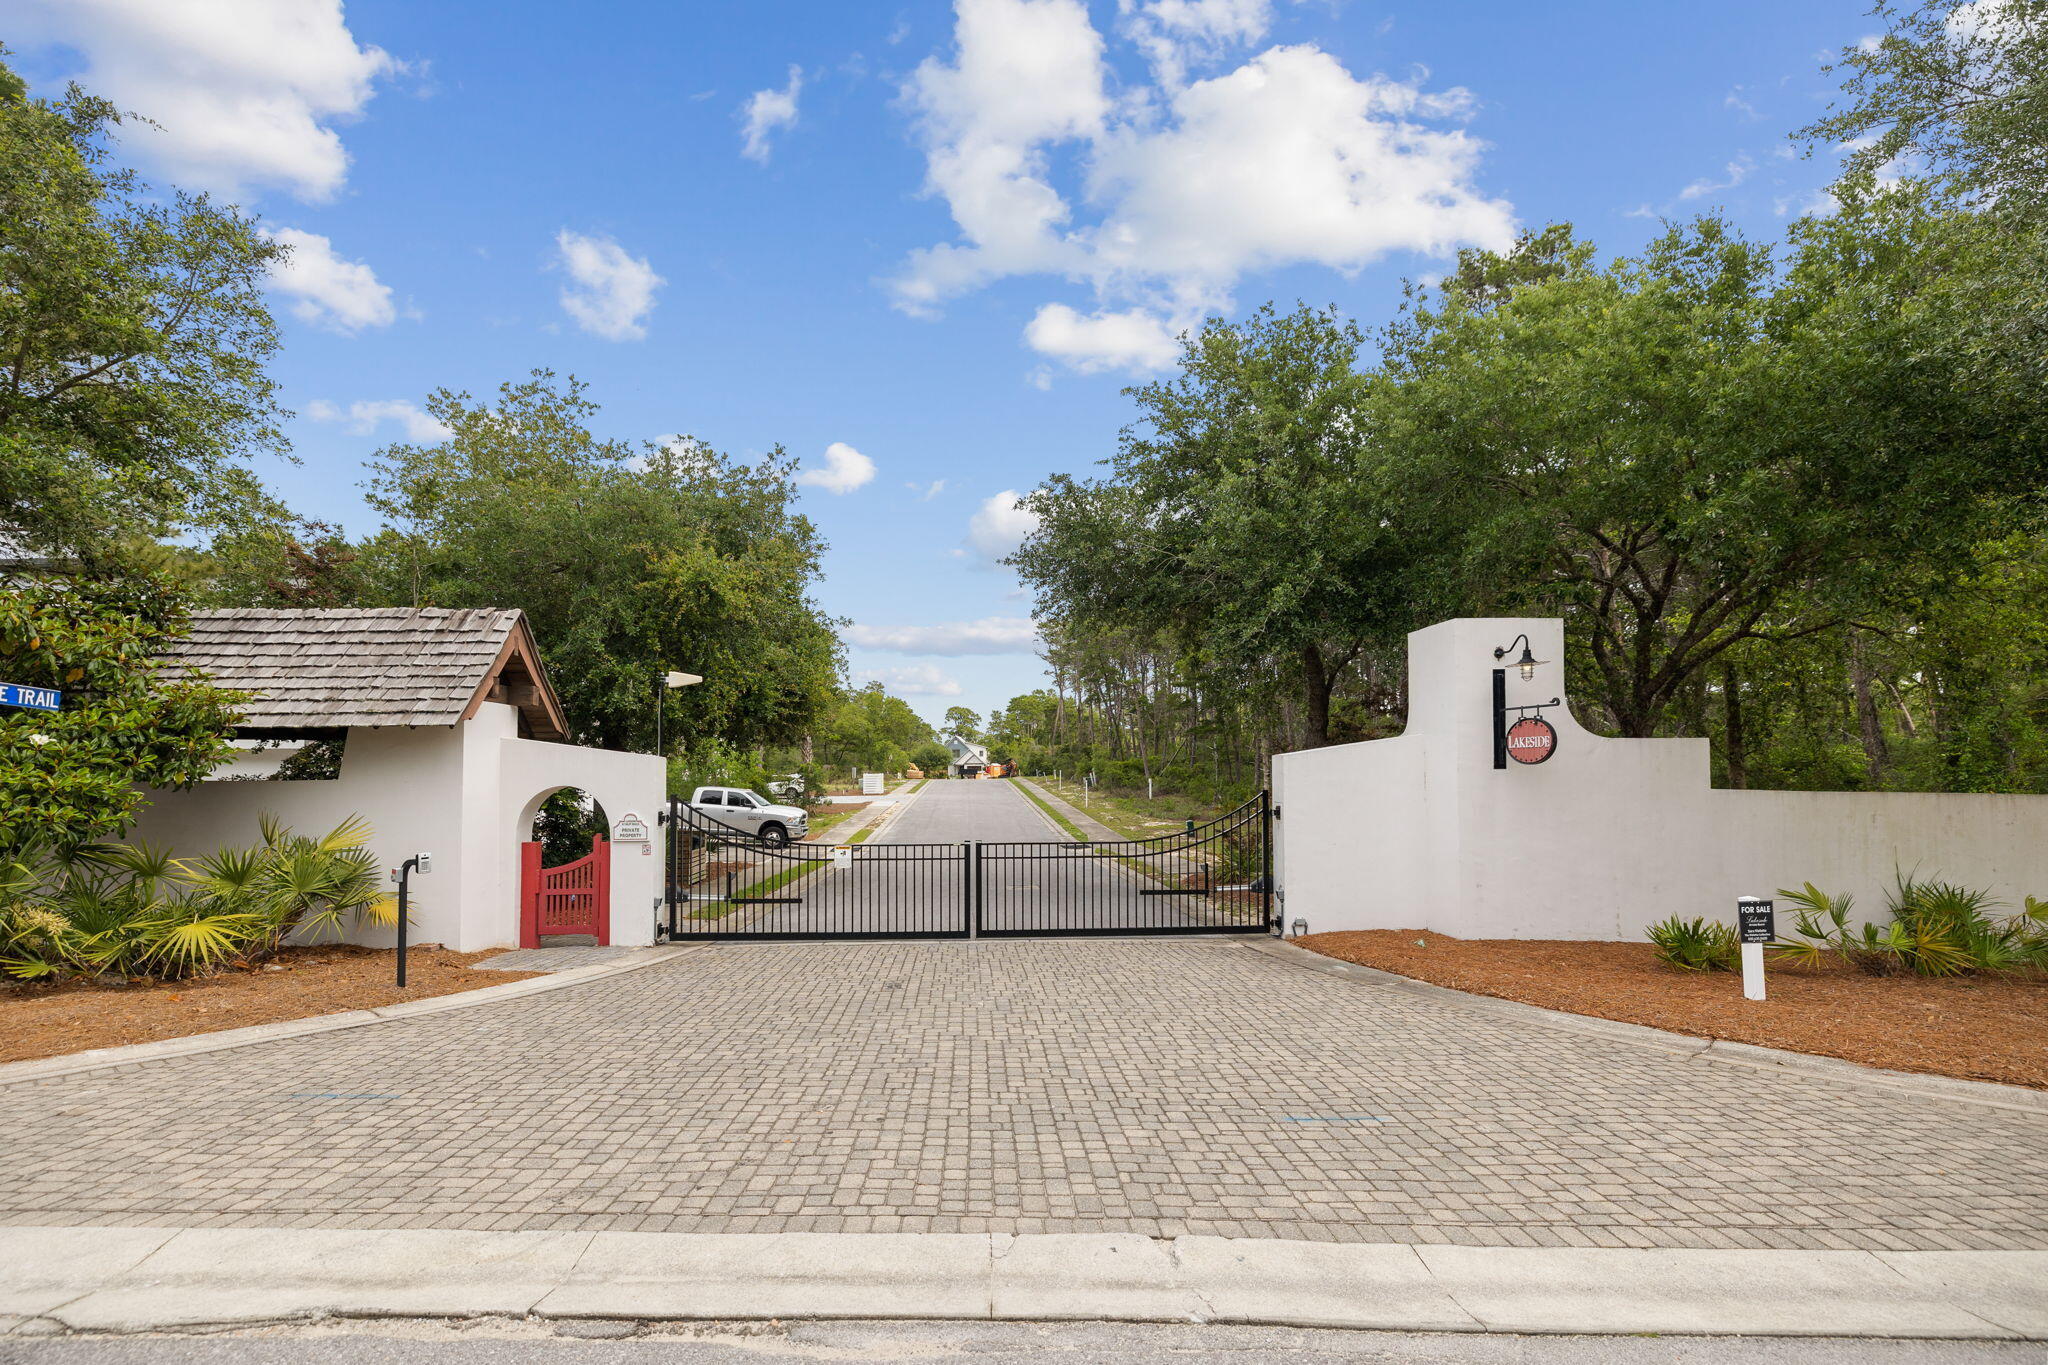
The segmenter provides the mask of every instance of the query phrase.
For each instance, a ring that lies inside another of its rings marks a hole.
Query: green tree
[[[710,738],[748,747],[797,742],[831,701],[839,648],[832,624],[809,598],[823,545],[808,520],[794,511],[789,462],[777,451],[761,463],[741,463],[686,439],[665,446],[601,439],[590,431],[598,410],[577,381],[537,370],[526,382],[504,384],[493,404],[441,389],[425,405],[453,434],[441,444],[388,446],[371,465],[370,501],[387,519],[387,528],[360,546],[369,601],[393,605],[520,608],[527,611],[579,742],[652,750],[656,704],[663,708],[663,730],[679,748]],[[704,683],[672,692],[657,685],[668,668],[699,673]]]
[[[122,580],[94,584],[90,594],[59,578],[0,591],[0,670],[10,682],[62,691],[61,711],[0,710],[0,859],[41,846],[64,852],[124,832],[143,798],[140,788],[186,788],[202,779],[226,756],[238,695],[208,686],[193,672],[158,662],[157,651],[181,626],[178,595],[164,576],[138,573]]]
[[[1998,273],[1982,225],[1902,191],[1848,204],[1840,216],[1797,224],[1787,266],[1711,219],[1671,229],[1640,256],[1600,270],[1582,261],[1514,289],[1506,299],[1469,297],[1454,287],[1389,331],[1373,424],[1396,457],[1386,466],[1409,496],[1402,516],[1433,530],[1476,610],[1548,610],[1566,615],[1583,672],[1575,681],[1610,726],[1628,736],[1687,731],[1686,709],[1714,661],[1745,640],[1791,640],[1853,620],[1903,583],[1932,584],[1966,560],[1971,544],[2000,527],[2005,502],[2039,485],[2039,396],[1993,355],[2007,345],[1981,325],[1982,282]]]
[[[962,706],[948,707],[944,714],[944,729],[964,740],[977,743],[982,737],[980,716],[972,709]]]
[[[285,252],[239,212],[181,192],[160,195],[108,162],[108,142],[121,117],[111,105],[72,87],[61,100],[31,99],[16,74],[0,63],[0,412],[0,539],[17,554],[95,564],[121,559],[126,543],[213,519],[258,495],[244,460],[254,452],[282,449],[272,383],[263,370],[278,341],[261,293],[266,272]]]
[[[1356,367],[1361,333],[1334,312],[1303,306],[1284,316],[1268,305],[1240,324],[1213,318],[1186,340],[1178,376],[1129,390],[1143,414],[1125,433],[1108,478],[1088,482],[1057,475],[1030,498],[1041,525],[1012,561],[1038,594],[1040,617],[1074,643],[1105,630],[1170,634],[1184,654],[1222,675],[1285,681],[1299,701],[1300,741],[1311,747],[1329,742],[1332,693],[1362,652],[1396,643],[1413,616],[1412,598],[1421,585],[1404,532],[1373,500],[1380,484],[1361,475],[1377,456],[1362,404],[1368,387]]]
[[[943,774],[951,763],[951,754],[941,743],[927,739],[909,752],[910,762],[928,775]]]
[[[1848,146],[1845,171],[1852,178],[1870,182],[1896,166],[1926,170],[1948,191],[2021,220],[2037,221],[2048,206],[2048,0],[1927,0],[1914,6],[1882,0],[1871,11],[1887,28],[1877,40],[1848,47],[1826,71],[1844,76],[1842,106],[1795,135],[1813,147]]]
[[[888,693],[882,682],[872,681],[841,696],[833,706],[822,731],[823,740],[816,757],[828,769],[842,770],[852,766],[870,770],[900,768],[908,753],[933,740],[931,728],[904,700]]]

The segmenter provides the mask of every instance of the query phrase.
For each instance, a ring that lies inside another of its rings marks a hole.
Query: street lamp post
[[[666,672],[661,680],[661,689],[672,690],[701,683],[704,679],[699,675],[670,670]],[[665,750],[662,742],[662,717],[663,708],[661,690],[656,690],[657,754],[666,758]]]

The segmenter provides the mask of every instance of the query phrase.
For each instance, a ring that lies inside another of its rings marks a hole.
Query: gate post
[[[521,844],[521,865],[519,909],[520,919],[519,943],[522,948],[536,948],[540,946],[538,928],[538,906],[541,878],[542,844],[536,841]]]
[[[972,916],[970,937],[978,938],[982,930],[984,891],[982,854],[982,841],[976,840],[970,844],[970,859],[972,871]]]
[[[1273,914],[1273,906],[1275,893],[1272,836],[1272,809],[1270,793],[1262,791],[1260,795],[1261,843],[1261,883],[1263,887],[1263,909],[1270,933],[1281,934],[1285,931],[1280,917]]]
[[[963,926],[969,938],[978,937],[979,915],[976,892],[976,875],[977,867],[976,848],[972,841],[963,841],[959,844],[962,850],[962,870],[963,874],[961,912]]]
[[[600,834],[593,838],[592,854],[595,859],[596,904],[595,909],[595,936],[598,946],[607,946],[609,941],[611,863],[608,836]]]

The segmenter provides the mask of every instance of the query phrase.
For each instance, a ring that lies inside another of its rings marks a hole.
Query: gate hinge
[[[1278,805],[1274,805],[1271,810],[1271,815],[1274,820],[1280,820],[1282,813],[1282,808]]]

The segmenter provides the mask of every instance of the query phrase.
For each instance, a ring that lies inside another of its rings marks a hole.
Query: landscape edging
[[[1879,1068],[1845,1059],[1683,1034],[1648,1026],[1578,1014],[1450,988],[1317,953],[1277,939],[1246,941],[1244,946],[1306,969],[1349,978],[1544,1027],[1599,1037],[1679,1055],[1686,1060],[1808,1073],[1817,1077],[1912,1094],[1924,1098],[1966,1102],[2048,1118],[2048,1093],[2019,1086]]]
[[[702,944],[651,945],[644,956],[607,962],[419,1000],[140,1043],[0,1064],[0,1086],[137,1064],[154,1060],[211,1052],[461,1009],[564,988],[652,966]]]

